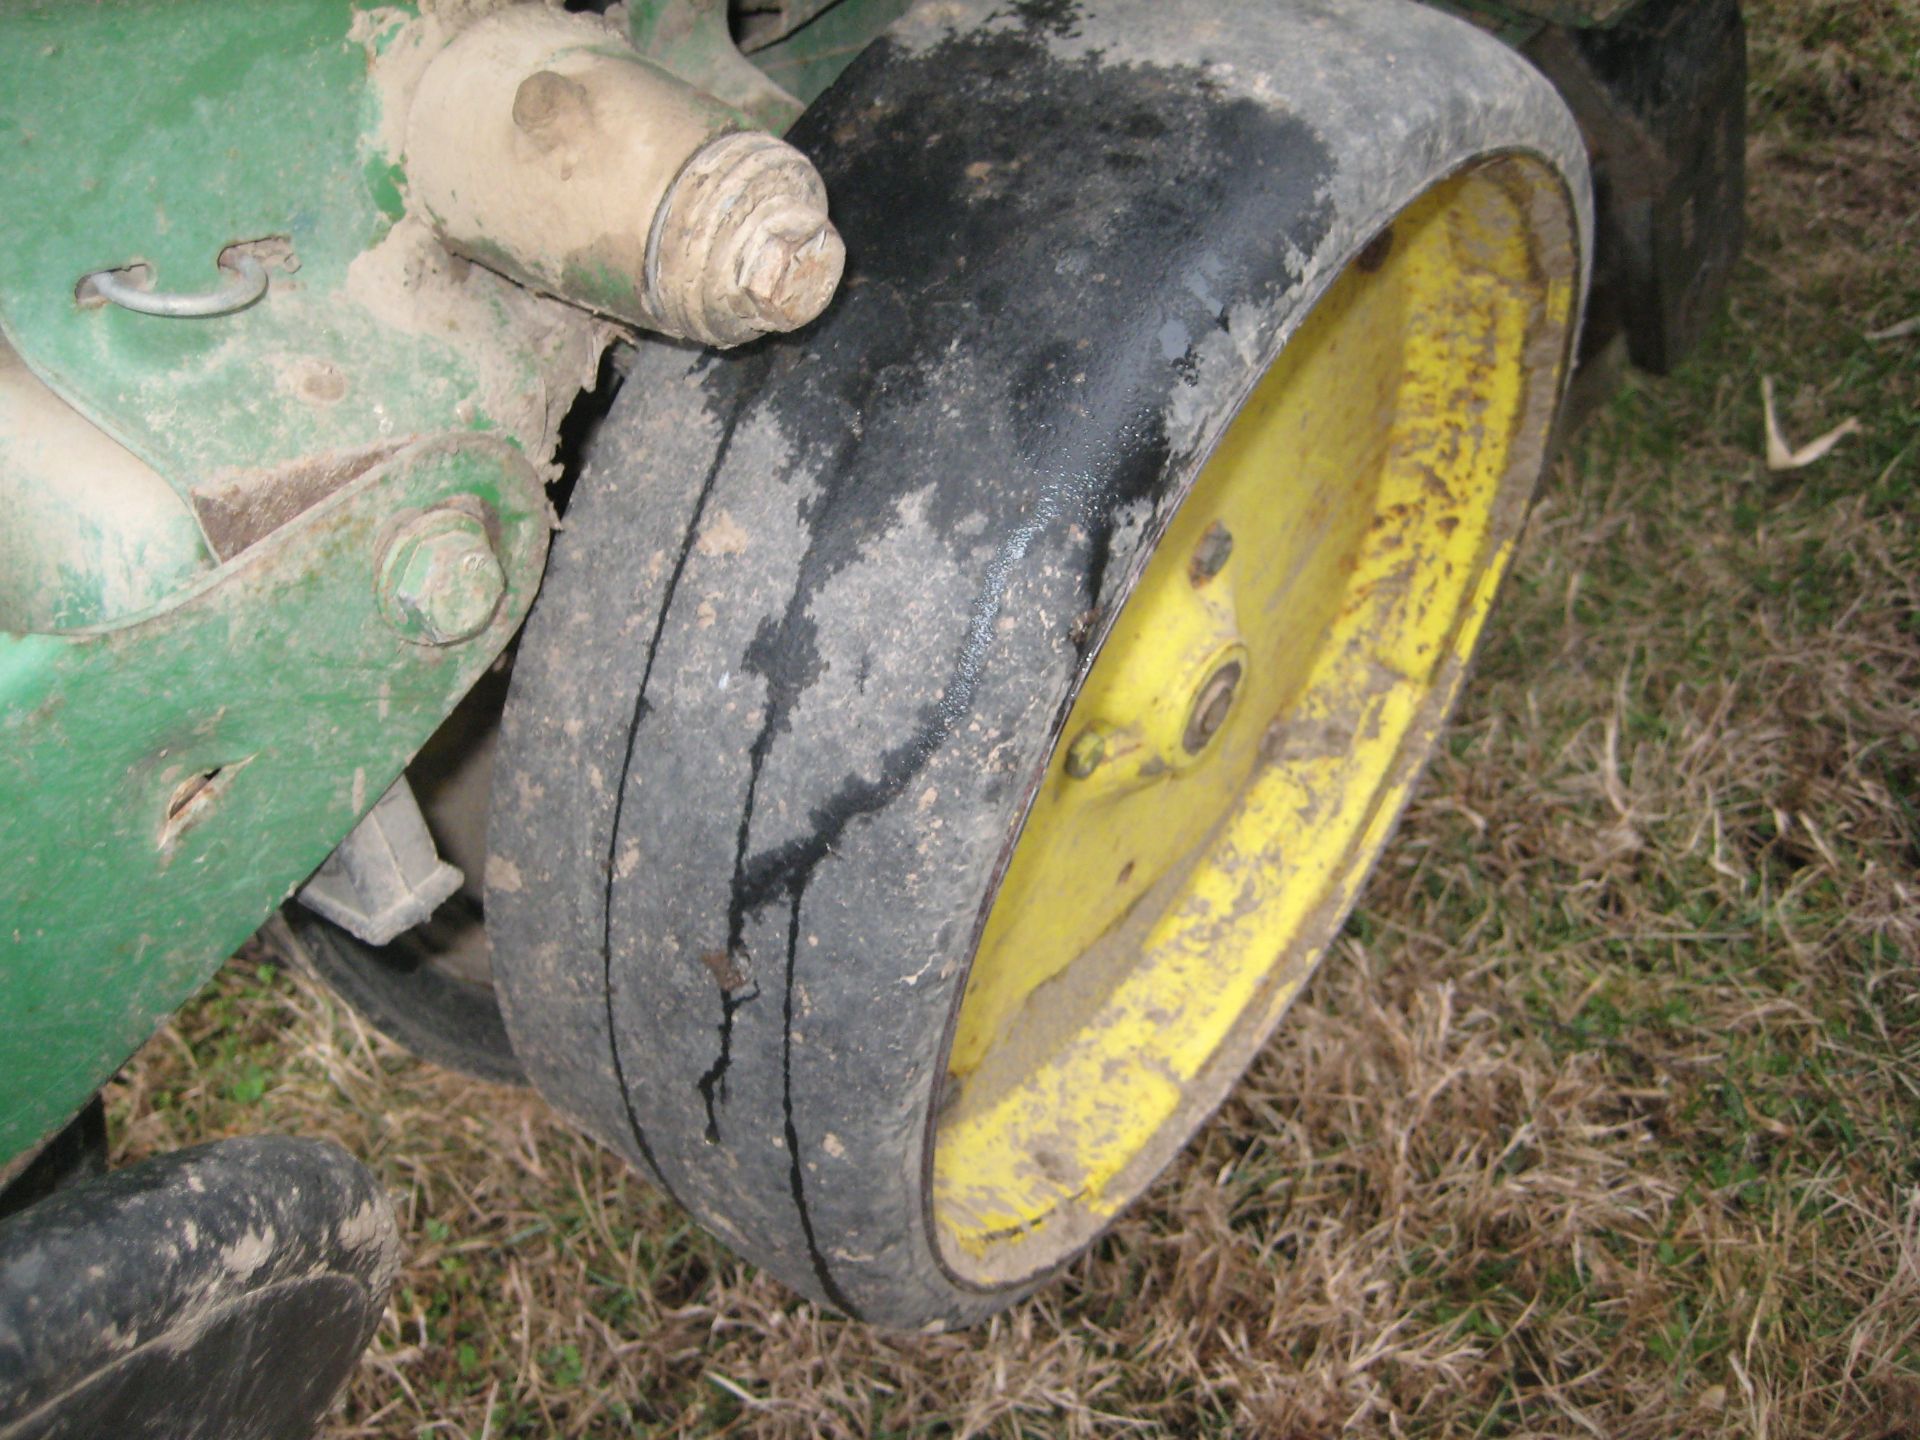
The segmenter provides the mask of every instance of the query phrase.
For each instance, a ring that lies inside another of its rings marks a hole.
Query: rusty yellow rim
[[[1540,464],[1558,396],[1577,273],[1565,187],[1537,160],[1504,156],[1442,181],[1347,266],[1245,401],[1182,503],[1102,645],[1039,786],[982,932],[948,1056],[949,1086],[934,1138],[932,1216],[942,1258],[961,1280],[998,1285],[1036,1273],[1073,1253],[1144,1187],[1224,1095],[1310,975],[1382,846],[1443,720],[1509,557]]]

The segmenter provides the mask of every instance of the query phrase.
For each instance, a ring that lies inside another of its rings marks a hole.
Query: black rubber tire
[[[374,1333],[397,1267],[399,1248],[394,1218],[372,1175],[338,1147],[321,1141],[262,1137],[215,1142],[148,1161],[65,1190],[0,1224],[0,1440],[301,1440],[311,1435]]]
[[[484,939],[483,919],[471,897],[458,893],[429,920],[382,947],[372,947],[294,902],[283,912],[297,947],[294,959],[383,1035],[429,1062],[493,1083],[524,1086],[526,1078],[514,1054],[493,986],[453,973],[436,962],[450,945]],[[460,942],[449,937],[464,931]]]
[[[1565,107],[1525,63],[1464,23],[1398,0],[1326,0],[1235,8],[1166,1],[1018,6],[983,0],[918,11],[862,56],[789,134],[824,174],[851,258],[837,302],[812,330],[721,358],[644,345],[575,497],[526,635],[507,712],[492,818],[487,900],[507,1024],[532,1082],[589,1131],[631,1157],[742,1254],[818,1300],[891,1327],[967,1324],[1007,1305],[1045,1277],[968,1285],[944,1265],[930,1232],[931,1133],[951,1031],[985,904],[1100,630],[1238,403],[1333,277],[1426,188],[1479,157],[1522,150],[1559,171],[1588,229],[1584,152]]]
[[[67,1187],[87,1181],[107,1173],[108,1139],[103,1097],[96,1094],[72,1121],[43,1146],[22,1171],[0,1189],[0,1221],[22,1211]]]

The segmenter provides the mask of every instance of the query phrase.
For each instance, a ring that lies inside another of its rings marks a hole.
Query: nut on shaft
[[[523,3],[505,7],[466,27],[427,65],[408,110],[405,162],[412,202],[449,248],[551,294],[650,330],[723,347],[804,325],[826,309],[842,275],[844,248],[828,217],[825,185],[804,155],[770,134],[740,130],[737,113],[640,56],[600,19]]]
[[[760,132],[734,132],[714,140],[691,159],[668,194],[657,228],[649,266],[650,286],[669,332],[707,338],[710,344],[730,345],[800,327],[823,313],[838,286],[845,264],[845,246],[829,219],[825,186],[809,161],[790,145]]]

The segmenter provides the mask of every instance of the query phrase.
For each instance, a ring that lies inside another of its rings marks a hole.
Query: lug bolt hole
[[[1395,244],[1395,235],[1392,227],[1387,227],[1366,245],[1355,259],[1356,268],[1363,273],[1376,273],[1382,269],[1392,254]]]
[[[1242,666],[1236,661],[1224,665],[1210,676],[1195,699],[1183,740],[1184,747],[1189,754],[1198,755],[1206,748],[1224,725],[1231,711],[1242,675]]]
[[[1222,522],[1215,520],[1203,534],[1196,545],[1189,564],[1190,583],[1197,588],[1205,585],[1219,574],[1231,556],[1234,542],[1231,533]]]
[[[1069,778],[1081,780],[1090,778],[1107,759],[1105,736],[1093,729],[1081,734],[1069,747],[1064,770]]]

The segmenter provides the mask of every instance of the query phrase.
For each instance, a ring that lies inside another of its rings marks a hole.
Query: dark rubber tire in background
[[[261,1137],[214,1142],[157,1158],[69,1188],[0,1224],[0,1440],[303,1440],[312,1433],[373,1335],[398,1265],[399,1247],[393,1215],[371,1174],[335,1145],[313,1140]]]
[[[382,1034],[427,1061],[493,1083],[522,1086],[526,1080],[513,1053],[493,987],[450,972],[438,961],[446,950],[480,934],[482,919],[470,898],[458,893],[429,920],[383,947],[372,947],[295,903],[286,907],[285,919],[297,949],[293,959]]]
[[[513,1053],[492,982],[489,940],[481,902],[480,871],[485,865],[484,824],[500,715],[506,692],[504,668],[497,667],[482,678],[409,765],[407,776],[440,852],[464,871],[466,883],[422,924],[401,933],[385,946],[371,946],[294,900],[284,907],[285,932],[268,938],[288,943],[290,961],[324,984],[377,1031],[427,1061],[495,1084],[524,1085],[526,1080]]]
[[[721,357],[644,344],[575,496],[523,643],[506,716],[490,832],[487,903],[503,1011],[529,1079],[585,1128],[638,1163],[740,1253],[818,1300],[893,1327],[971,1323],[1025,1295],[1047,1272],[962,1279],[932,1236],[930,1171],[948,1047],[987,905],[1102,634],[1221,432],[1320,296],[1393,219],[1438,182],[1491,155],[1526,154],[1560,179],[1571,224],[1564,285],[1578,293],[1589,224],[1582,143],[1554,92],[1519,58],[1465,24],[1413,4],[1358,0],[1233,7],[1194,3],[982,4],[930,6],[866,52],[790,133],[824,173],[850,262],[835,306],[810,330]]]

